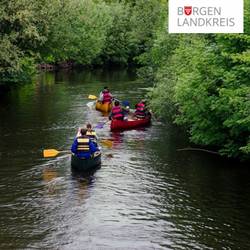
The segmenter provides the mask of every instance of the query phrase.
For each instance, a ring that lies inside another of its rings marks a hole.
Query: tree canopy
[[[10,0],[8,1],[1,1],[0,10],[0,63],[0,73],[1,81],[12,82],[20,81],[24,80],[34,72],[35,65],[41,63],[51,63],[55,64],[61,62],[72,61],[78,64],[87,65],[112,63],[125,65],[131,62],[135,61],[136,56],[145,51],[150,44],[153,35],[154,29],[158,21],[160,8],[159,1],[155,0],[139,1],[109,1],[87,0],[43,0],[39,1],[17,0]]]
[[[194,35],[188,34],[180,35],[168,34],[166,28],[166,18],[161,27],[156,32],[156,38],[152,47],[148,53],[140,55],[140,59],[144,66],[140,72],[145,79],[153,79],[155,86],[149,95],[151,102],[151,107],[157,115],[166,119],[171,119],[176,123],[185,127],[189,132],[191,141],[197,144],[210,146],[215,148],[223,155],[244,159],[249,158],[250,150],[250,10],[249,2],[245,1],[245,34],[200,34]]]

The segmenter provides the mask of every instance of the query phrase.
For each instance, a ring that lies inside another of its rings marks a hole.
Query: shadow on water
[[[94,179],[95,172],[96,173],[100,168],[101,170],[101,165],[100,165],[96,167],[95,168],[88,171],[80,171],[75,169],[71,167],[71,174],[73,179],[77,180],[81,181],[80,182],[84,180],[89,180],[90,182],[88,183],[93,183],[90,181]]]
[[[235,248],[235,239],[237,239],[238,244],[249,248],[250,244],[249,240],[250,234],[248,229],[250,212],[250,186],[249,182],[250,174],[247,164],[236,161],[229,160],[222,157],[201,152],[177,152],[176,149],[187,146],[183,140],[182,133],[178,134],[178,129],[170,129],[171,125],[167,125],[169,133],[166,133],[165,129],[158,131],[158,136],[157,143],[147,142],[147,147],[150,148],[150,161],[152,170],[156,172],[161,181],[155,185],[159,188],[155,193],[162,192],[161,204],[167,204],[167,209],[160,205],[159,209],[164,213],[159,213],[160,219],[171,221],[176,227],[177,232],[181,234],[181,238],[177,237],[171,240],[177,245],[182,245],[181,241],[188,241],[191,245],[193,249],[200,248],[222,249],[226,246],[230,249]],[[171,238],[168,231],[166,231],[167,238]]]
[[[117,98],[123,100],[128,99],[132,106],[142,98],[146,92],[144,84],[137,80],[133,72],[121,71],[106,71],[98,70],[92,71],[80,71],[48,73],[41,74],[33,83],[11,89],[1,101],[0,112],[1,121],[0,126],[0,249],[145,249],[250,249],[249,233],[250,219],[250,174],[247,168],[238,163],[200,152],[177,152],[177,149],[187,147],[189,143],[184,133],[171,124],[153,121],[151,126],[146,128],[121,132],[111,132],[108,124],[97,130],[98,138],[111,140],[112,145],[101,145],[103,158],[101,168],[89,173],[82,173],[71,171],[70,164],[70,155],[65,154],[53,159],[42,159],[42,149],[51,148],[65,150],[69,149],[78,127],[83,126],[89,121],[94,125],[106,119],[101,113],[87,106],[89,94],[98,95],[104,85],[108,85]]]
[[[82,172],[84,171],[78,171],[71,168],[71,171],[72,181],[76,181],[76,185],[79,187],[75,187],[79,190],[79,195],[82,201],[83,200],[87,197],[86,196],[88,191],[89,190],[94,187],[96,179],[95,176],[96,171],[97,171],[102,167],[100,166],[95,167],[97,168],[90,170],[92,171],[88,171]]]

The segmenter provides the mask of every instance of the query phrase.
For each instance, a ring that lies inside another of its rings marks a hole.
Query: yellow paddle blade
[[[101,140],[100,142],[106,146],[111,148],[113,146],[113,142],[109,140]]]
[[[54,149],[46,149],[44,150],[43,151],[43,157],[47,158],[52,157],[58,156],[57,155],[61,152]]]
[[[97,96],[93,95],[89,95],[88,98],[89,99],[93,100],[97,99]]]

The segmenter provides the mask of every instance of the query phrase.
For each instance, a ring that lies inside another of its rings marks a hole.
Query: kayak
[[[107,101],[107,103],[103,103],[99,101],[96,101],[96,110],[100,110],[99,111],[107,113],[111,111],[112,107],[112,103],[108,103]]]
[[[132,129],[140,127],[144,127],[150,124],[151,120],[151,116],[149,116],[143,119],[131,120],[112,120],[110,125],[111,131],[115,131],[126,130]]]
[[[72,155],[71,158],[71,166],[74,170],[83,171],[88,171],[94,169],[101,164],[101,154],[100,152],[96,152],[94,157],[92,157],[88,159],[83,159],[76,157],[78,156]]]

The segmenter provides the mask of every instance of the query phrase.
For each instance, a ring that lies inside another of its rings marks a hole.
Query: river
[[[186,135],[174,126],[154,120],[149,128],[118,133],[111,133],[107,124],[96,132],[101,139],[109,139],[113,141],[112,149],[102,144],[103,159],[101,168],[91,175],[85,176],[73,174],[70,167],[70,155],[66,153],[52,159],[43,159],[42,150],[48,148],[63,150],[69,149],[78,127],[89,121],[95,124],[106,119],[102,114],[88,107],[88,94],[98,95],[103,86],[108,85],[116,97],[121,100],[128,100],[134,105],[146,92],[144,84],[137,80],[134,73],[124,70],[100,70],[88,71],[41,73],[32,84],[16,87],[0,97],[0,249],[143,249],[250,249],[250,172],[246,165],[223,159],[217,156],[199,152],[181,152],[175,151],[188,145]]]

